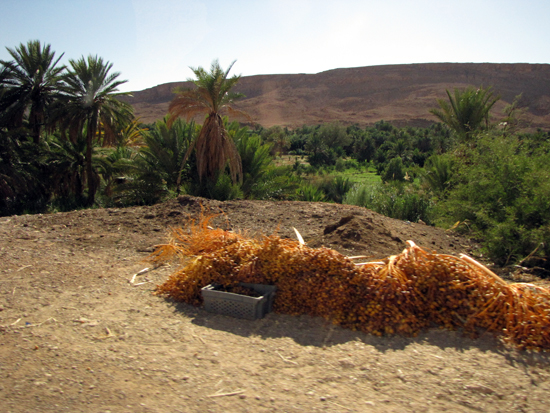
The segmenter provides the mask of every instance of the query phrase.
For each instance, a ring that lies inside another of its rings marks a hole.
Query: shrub
[[[185,189],[187,194],[195,196],[198,196],[221,201],[244,198],[243,193],[238,183],[233,183],[230,176],[226,174],[220,174],[216,180],[206,179],[202,182],[195,180],[188,181],[185,185]]]
[[[432,220],[433,210],[434,204],[427,195],[421,192],[410,185],[397,183],[393,184],[388,184],[381,183],[374,185],[361,185],[353,187],[344,198],[343,203],[365,207],[383,215],[393,218],[414,222],[421,220],[429,224]]]
[[[316,166],[321,166],[325,165],[326,166],[334,165],[338,158],[337,153],[332,149],[328,149],[320,152],[313,153],[308,156],[308,161],[311,165]]]
[[[296,191],[297,191],[302,182],[301,178],[295,174],[291,173],[288,167],[271,167],[265,174],[263,178],[254,185],[249,198],[256,199],[261,199],[265,200],[274,199],[280,200],[285,199],[296,199]]]
[[[215,184],[209,190],[210,198],[216,200],[223,201],[235,199],[240,199],[244,198],[243,190],[242,192],[240,185],[233,183],[231,177],[226,174],[222,174],[218,179]]]
[[[345,161],[345,169],[354,169],[359,170],[361,169],[361,165],[360,164],[357,160],[353,159],[348,159],[350,160]]]
[[[448,157],[434,155],[428,159],[424,171],[421,175],[422,179],[435,194],[444,195],[449,188],[450,187],[453,169],[451,159]]]
[[[346,168],[346,161],[342,158],[338,158],[335,164],[335,170],[339,172],[343,172]]]
[[[397,157],[390,160],[386,167],[381,175],[382,181],[386,182],[391,181],[405,181],[405,174],[403,162],[401,157]]]
[[[297,191],[297,199],[301,201],[312,202],[320,202],[325,201],[326,198],[324,192],[320,189],[310,184],[303,184]]]
[[[349,178],[344,178],[341,176],[327,176],[318,186],[324,193],[327,199],[334,202],[338,203],[342,203],[345,196],[348,191],[352,188],[353,184],[349,180]]]
[[[489,257],[500,265],[512,264],[530,255],[537,266],[550,268],[550,248],[548,235],[550,226],[550,157],[547,146],[532,153],[529,143],[515,137],[507,137],[500,135],[486,134],[477,138],[476,146],[460,150],[461,158],[456,158],[457,162],[456,174],[453,178],[454,187],[448,192],[448,196],[439,206],[441,216],[439,222],[448,225],[457,221],[467,221],[474,234],[484,239],[484,246]]]

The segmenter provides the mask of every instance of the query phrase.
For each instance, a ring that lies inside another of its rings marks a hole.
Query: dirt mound
[[[396,253],[403,249],[407,240],[412,240],[426,248],[441,251],[452,254],[456,254],[460,251],[473,253],[479,246],[474,242],[423,224],[412,223],[407,221],[393,220],[362,208],[357,208],[352,215],[346,215],[336,222],[331,223],[324,228],[322,232],[307,244],[312,247],[327,246],[334,249],[351,253],[358,253],[375,258],[383,258]]]
[[[213,225],[254,235],[277,233],[281,236],[295,238],[293,227],[298,229],[310,246],[327,245],[347,255],[367,255],[382,258],[402,251],[408,238],[422,247],[452,254],[476,252],[475,242],[429,226],[389,219],[362,208],[333,204],[294,202],[238,201],[218,202],[189,197],[182,197],[159,205],[118,209],[98,209],[45,215],[0,217],[0,410],[4,412],[229,412],[301,412],[330,411],[336,412],[491,411],[547,411],[550,380],[548,355],[507,349],[489,333],[473,341],[457,331],[429,330],[412,339],[398,336],[376,337],[332,326],[319,319],[270,313],[263,320],[247,321],[211,314],[200,308],[172,303],[152,294],[156,284],[161,284],[175,268],[161,267],[133,276],[145,267],[140,261],[158,244],[164,243],[168,226],[180,226],[204,208],[222,212]]]

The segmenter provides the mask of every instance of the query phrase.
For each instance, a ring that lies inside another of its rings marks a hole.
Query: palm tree
[[[48,112],[51,106],[59,96],[59,91],[62,85],[61,76],[66,67],[57,66],[63,54],[55,60],[55,52],[51,51],[50,45],[41,45],[40,41],[35,40],[27,42],[27,45],[21,44],[16,49],[6,48],[14,61],[0,61],[3,66],[0,76],[0,111],[2,118],[0,123],[9,128],[15,128],[23,126],[24,115],[28,112],[28,122],[33,140],[37,145],[40,141],[40,135],[43,126],[48,123]]]
[[[453,168],[450,159],[443,156],[434,155],[429,158],[421,176],[433,192],[443,195],[450,185],[453,174]]]
[[[93,172],[92,158],[93,146],[103,132],[105,136],[113,136],[121,126],[130,122],[133,117],[132,106],[116,98],[127,93],[118,93],[118,87],[126,82],[126,80],[116,80],[121,74],[117,72],[111,73],[112,63],[104,62],[102,58],[90,55],[87,59],[83,57],[78,60],[69,60],[71,68],[64,78],[65,83],[63,90],[66,103],[63,108],[61,123],[64,129],[68,129],[72,139],[86,127],[86,178],[88,189],[87,204],[92,205],[95,200],[95,194],[99,185],[98,178]]]
[[[243,179],[241,188],[245,197],[250,197],[254,195],[253,193],[256,188],[265,184],[265,178],[268,173],[268,169],[273,159],[271,154],[272,148],[272,143],[263,144],[260,136],[256,134],[251,134],[247,127],[240,127],[237,122],[232,122],[227,129],[235,142],[242,161]]]
[[[432,109],[430,112],[438,118],[460,137],[467,140],[471,137],[473,133],[480,130],[489,128],[489,113],[493,106],[500,98],[494,97],[491,88],[479,88],[469,87],[462,91],[458,89],[454,89],[454,96],[447,90],[449,101],[438,99],[439,109]]]
[[[120,136],[118,137],[117,146],[143,146],[143,135],[149,130],[146,126],[141,123],[140,118],[138,118],[131,121],[125,128],[120,131]]]
[[[169,128],[165,119],[157,122],[151,130],[144,134],[144,140],[145,146],[140,149],[140,156],[141,164],[145,164],[147,169],[153,170],[166,181],[168,188],[172,190],[175,189],[178,195],[180,192],[181,182],[183,169],[185,165],[184,159],[190,145],[196,135],[196,127],[194,122],[187,123],[180,119],[176,120]]]
[[[78,206],[82,204],[84,199],[83,194],[83,179],[85,171],[85,166],[86,138],[81,133],[75,141],[60,138],[57,134],[48,137],[48,142],[50,149],[47,160],[51,170],[50,178],[52,182],[54,190],[54,195],[58,196],[61,200],[70,204],[69,198],[74,200],[74,206]]]
[[[170,123],[178,117],[183,116],[190,120],[199,115],[206,115],[202,128],[185,155],[184,163],[195,149],[198,175],[201,181],[205,176],[214,182],[228,164],[232,182],[242,181],[242,163],[237,149],[233,140],[226,130],[222,116],[226,113],[246,116],[243,112],[236,110],[232,105],[235,100],[245,95],[231,91],[241,77],[236,75],[229,78],[229,72],[235,62],[233,62],[225,72],[221,67],[216,59],[211,65],[210,73],[201,67],[191,69],[196,76],[196,80],[188,79],[196,85],[196,88],[179,90],[169,106]]]
[[[0,128],[0,215],[10,215],[15,213],[32,212],[42,212],[50,198],[52,186],[48,176],[49,166],[46,159],[47,148],[44,143],[37,145],[27,139],[27,134],[22,130],[8,131]]]
[[[409,159],[412,155],[408,142],[402,138],[400,138],[395,141],[389,143],[390,148],[388,152],[389,157],[393,158],[398,157],[402,158],[404,160]]]

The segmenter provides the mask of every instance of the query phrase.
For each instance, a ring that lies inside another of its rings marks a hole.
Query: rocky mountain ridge
[[[400,126],[425,126],[437,120],[428,111],[437,106],[437,99],[446,99],[446,91],[469,86],[491,87],[501,99],[493,110],[493,115],[498,118],[505,106],[513,101],[515,96],[522,94],[521,103],[528,108],[525,117],[526,124],[532,129],[541,128],[550,129],[550,64],[528,64],[520,63],[506,64],[484,63],[427,63],[423,64],[391,65],[336,69],[314,74],[259,75],[242,77],[235,89],[247,96],[237,103],[236,107],[250,114],[254,122],[266,127],[277,125],[292,127],[338,121],[348,124],[370,125],[382,119]],[[173,82],[136,92],[127,101],[133,105],[136,114],[143,122],[153,122],[166,114],[176,86],[191,86],[191,82]]]

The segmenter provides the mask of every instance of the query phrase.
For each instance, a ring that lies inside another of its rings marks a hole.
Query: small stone
[[[247,396],[244,394],[242,394],[238,396],[240,397],[238,398],[242,399],[246,399]]]
[[[323,402],[327,400],[326,397],[322,396],[321,398],[320,396],[320,401],[324,401]]]
[[[345,359],[340,359],[339,362],[340,366],[346,368],[354,368],[355,366],[355,365],[352,360],[348,358],[343,358]]]
[[[466,385],[465,388],[467,390],[479,393],[486,394],[491,394],[495,393],[495,390],[486,386],[484,386],[479,384],[477,385]]]

